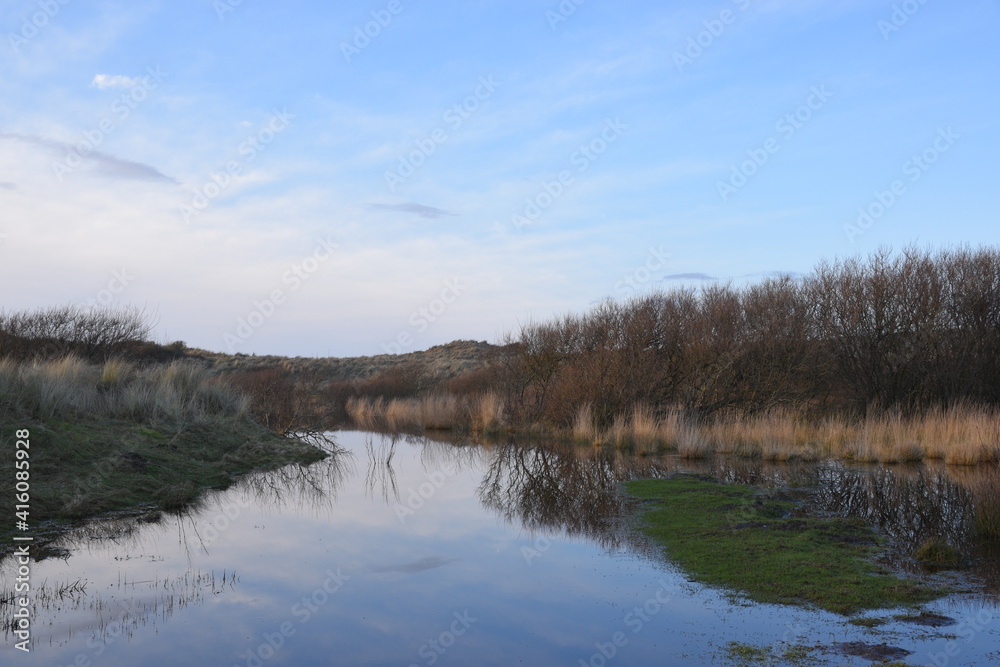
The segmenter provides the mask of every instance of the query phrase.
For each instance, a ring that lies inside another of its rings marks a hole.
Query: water
[[[1000,649],[995,558],[981,554],[976,568],[950,581],[960,592],[927,607],[958,622],[935,629],[892,620],[874,633],[846,623],[844,617],[800,608],[753,604],[691,582],[626,525],[633,505],[618,492],[618,481],[684,469],[710,473],[732,481],[787,485],[807,491],[817,510],[861,515],[905,546],[939,533],[964,545],[970,501],[963,479],[941,466],[851,468],[840,464],[786,466],[727,460],[696,463],[564,447],[506,443],[483,446],[349,432],[334,434],[343,451],[323,463],[253,475],[228,491],[212,493],[192,512],[151,522],[125,518],[90,523],[62,539],[47,559],[32,564],[32,582],[36,586],[31,655],[14,649],[8,625],[0,664],[105,666],[162,665],[262,666],[279,665],[737,665],[726,653],[731,641],[770,647],[779,654],[791,645],[824,646],[810,654],[821,664],[871,664],[870,660],[831,653],[836,642],[887,643],[911,651],[908,664],[994,664]],[[16,566],[10,558],[1,565],[8,596]],[[916,569],[907,559],[888,552],[885,559],[905,568]]]

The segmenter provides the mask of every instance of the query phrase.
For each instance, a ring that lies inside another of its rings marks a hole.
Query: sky
[[[975,246],[996,244],[1000,138],[997,48],[999,0],[706,0],[600,2],[596,0],[362,0],[351,2],[232,0],[0,0],[0,309],[17,310],[68,304],[145,308],[155,323],[155,339],[217,351],[296,356],[350,356],[413,351],[459,339],[495,341],[523,324],[584,311],[605,298],[626,299],[652,290],[807,274],[821,260],[868,254],[880,248]]]

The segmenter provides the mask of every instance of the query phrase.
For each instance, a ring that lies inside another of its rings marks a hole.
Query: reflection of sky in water
[[[723,664],[724,649],[732,640],[757,644],[883,641],[917,650],[908,660],[916,665],[931,662],[927,653],[945,650],[942,634],[956,629],[919,630],[896,623],[884,627],[902,634],[879,639],[829,614],[788,607],[745,605],[690,583],[668,566],[645,557],[641,545],[608,530],[591,509],[612,513],[624,510],[613,494],[616,479],[649,471],[652,463],[594,462],[591,458],[450,445],[410,439],[391,443],[378,436],[341,432],[336,439],[351,453],[296,473],[296,468],[252,477],[238,488],[211,495],[196,515],[144,525],[119,539],[91,539],[92,529],[66,541],[74,554],[67,560],[51,559],[33,565],[34,584],[87,581],[86,594],[51,601],[36,613],[34,653],[26,655],[7,646],[0,658],[2,664],[123,666],[144,665],[428,665],[513,665],[602,665],[597,649],[609,650],[616,631],[627,640],[608,665]],[[1000,618],[970,641],[957,640],[962,652],[951,664],[969,664],[1000,648]],[[952,599],[931,606],[960,619],[982,609],[975,603]],[[604,491],[585,496],[591,510],[566,495],[585,484]],[[559,514],[532,503],[533,494],[552,494]],[[820,655],[833,664],[870,664],[866,660]],[[427,643],[433,638],[451,646],[439,654]],[[415,510],[401,519],[400,509],[413,497]],[[5,581],[10,581],[10,562],[3,565]],[[223,571],[237,580],[222,585]],[[247,659],[252,648],[263,661]],[[331,575],[345,577],[339,589]],[[281,648],[270,652],[267,637]],[[655,596],[671,599],[661,607]]]

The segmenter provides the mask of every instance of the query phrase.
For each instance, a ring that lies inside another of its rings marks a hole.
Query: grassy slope
[[[99,418],[80,418],[69,421],[51,421],[46,425],[36,423],[0,424],[0,441],[6,454],[0,462],[0,479],[9,480],[0,485],[0,502],[11,511],[10,521],[0,528],[0,545],[7,546],[14,521],[14,428],[30,428],[31,527],[55,528],[77,519],[108,511],[150,505],[172,510],[194,500],[204,487],[225,487],[238,475],[257,468],[297,462],[306,463],[325,457],[319,449],[274,434],[246,420],[205,420],[195,423],[144,425],[128,421]]]
[[[626,483],[626,491],[646,502],[643,531],[665,547],[667,555],[701,582],[737,590],[762,603],[807,604],[846,615],[861,610],[919,604],[938,597],[944,593],[893,575],[867,560],[877,549],[878,539],[871,529],[850,520],[807,517],[785,518],[795,503],[766,496],[749,487],[730,485],[682,475],[673,479],[643,480]]]

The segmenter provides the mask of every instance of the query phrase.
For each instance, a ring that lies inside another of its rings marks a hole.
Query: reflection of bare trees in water
[[[392,465],[392,459],[395,453],[398,436],[380,437],[379,445],[374,445],[373,434],[368,434],[365,439],[365,446],[368,456],[368,469],[366,477],[366,490],[370,496],[374,496],[374,489],[376,485],[380,486],[382,498],[387,502],[391,499],[398,502],[399,496],[395,470]]]
[[[522,525],[530,531],[564,531],[567,535],[586,537],[609,549],[622,548],[625,536],[621,528],[621,521],[631,514],[632,502],[617,488],[618,482],[638,476],[659,476],[668,471],[652,460],[622,456],[619,451],[587,450],[572,446],[508,443],[494,445],[489,451],[488,467],[477,493],[484,506],[496,512],[509,523]]]
[[[317,511],[333,507],[339,490],[353,470],[353,453],[339,446],[329,435],[313,436],[310,441],[330,453],[329,457],[309,465],[291,464],[279,468],[254,472],[239,478],[234,485],[223,491],[209,491],[180,511],[172,512],[169,520],[158,510],[144,510],[140,512],[121,512],[92,519],[70,530],[35,541],[32,554],[53,554],[65,557],[77,550],[92,551],[104,549],[156,549],[159,537],[168,529],[176,529],[178,543],[184,552],[205,551],[218,533],[223,532],[248,508],[276,512],[286,507],[311,508]],[[0,560],[0,572],[14,564],[13,556]]]
[[[923,542],[932,537],[941,537],[957,547],[969,546],[969,521],[973,508],[970,493],[954,481],[943,467],[935,469],[923,466],[901,466],[852,469],[837,462],[817,468],[818,482],[815,503],[822,509],[860,518],[877,527],[897,544],[904,553],[912,554]]]
[[[585,537],[608,549],[642,548],[622,527],[622,520],[632,514],[635,506],[617,488],[620,481],[643,477],[661,477],[680,471],[708,474],[725,482],[781,489],[800,489],[814,511],[860,518],[891,540],[892,565],[917,568],[911,556],[930,537],[942,537],[973,560],[972,575],[984,582],[984,594],[995,597],[1000,594],[1000,549],[988,549],[975,538],[970,526],[977,499],[971,490],[985,478],[998,475],[995,467],[960,468],[934,464],[850,467],[840,462],[811,463],[783,463],[725,457],[685,462],[674,456],[636,457],[617,450],[582,448],[569,445],[509,442],[487,446],[487,468],[478,492],[481,502],[508,522],[533,531],[562,531],[568,535]]]

